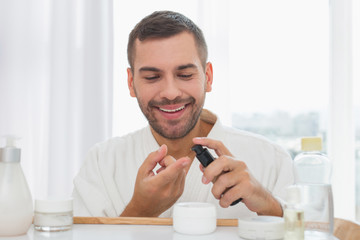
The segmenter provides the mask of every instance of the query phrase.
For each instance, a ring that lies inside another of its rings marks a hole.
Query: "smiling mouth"
[[[159,107],[159,111],[160,110],[167,113],[173,113],[183,110],[185,107],[185,105],[184,105],[180,107],[175,109],[166,109]]]

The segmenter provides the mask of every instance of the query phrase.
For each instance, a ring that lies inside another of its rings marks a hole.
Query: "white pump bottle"
[[[19,148],[16,148],[14,142],[17,138],[8,136],[6,138],[6,146],[0,149],[0,237],[7,236],[16,236],[25,234],[28,230],[32,222],[33,214],[33,202],[29,188],[20,164],[20,158],[21,152]]]

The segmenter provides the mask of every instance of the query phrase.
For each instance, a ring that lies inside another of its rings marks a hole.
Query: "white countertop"
[[[185,235],[174,232],[173,227],[168,225],[119,225],[97,224],[74,224],[72,230],[61,232],[40,232],[35,230],[32,225],[26,235],[15,237],[0,237],[0,240],[154,240],[229,240],[245,240],[239,237],[237,231],[237,227],[230,227],[218,226],[213,234],[203,235]],[[332,237],[331,240],[339,240],[335,237]]]
[[[74,224],[72,230],[61,232],[52,232],[54,233],[40,232],[36,231],[32,225],[27,234],[19,237],[0,237],[0,240],[10,239],[11,240],[116,240],[149,240],[153,239],[160,240],[194,240],[192,239],[201,240],[230,240],[234,239],[239,240],[240,238],[237,233],[237,227],[218,227],[214,233],[206,235],[185,235],[174,232],[173,227],[171,226],[143,225],[115,225],[93,224]]]

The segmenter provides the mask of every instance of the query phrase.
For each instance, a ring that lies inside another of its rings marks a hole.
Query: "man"
[[[115,216],[170,217],[173,203],[188,201],[212,202],[216,204],[219,218],[233,218],[256,215],[266,215],[283,216],[282,208],[278,197],[284,196],[284,188],[293,183],[293,176],[290,156],[280,147],[257,135],[224,127],[213,113],[203,108],[206,93],[211,91],[213,79],[213,65],[207,61],[207,46],[201,30],[189,19],[178,13],[167,11],[159,11],[146,17],[136,25],[130,34],[128,46],[128,58],[130,66],[127,71],[130,95],[137,98],[140,107],[150,125],[136,132],[98,144],[90,152],[80,172],[74,181],[74,196],[75,215],[89,216]],[[195,153],[189,149],[195,144],[199,144],[209,148],[217,159],[204,170],[195,159]],[[242,197],[241,202],[234,206],[229,204]]]

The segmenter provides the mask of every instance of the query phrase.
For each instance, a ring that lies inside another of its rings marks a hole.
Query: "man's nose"
[[[174,77],[168,77],[164,79],[163,80],[162,88],[161,90],[159,96],[160,94],[160,98],[165,98],[171,100],[173,100],[178,97],[182,95],[182,90],[181,92],[179,84]]]

